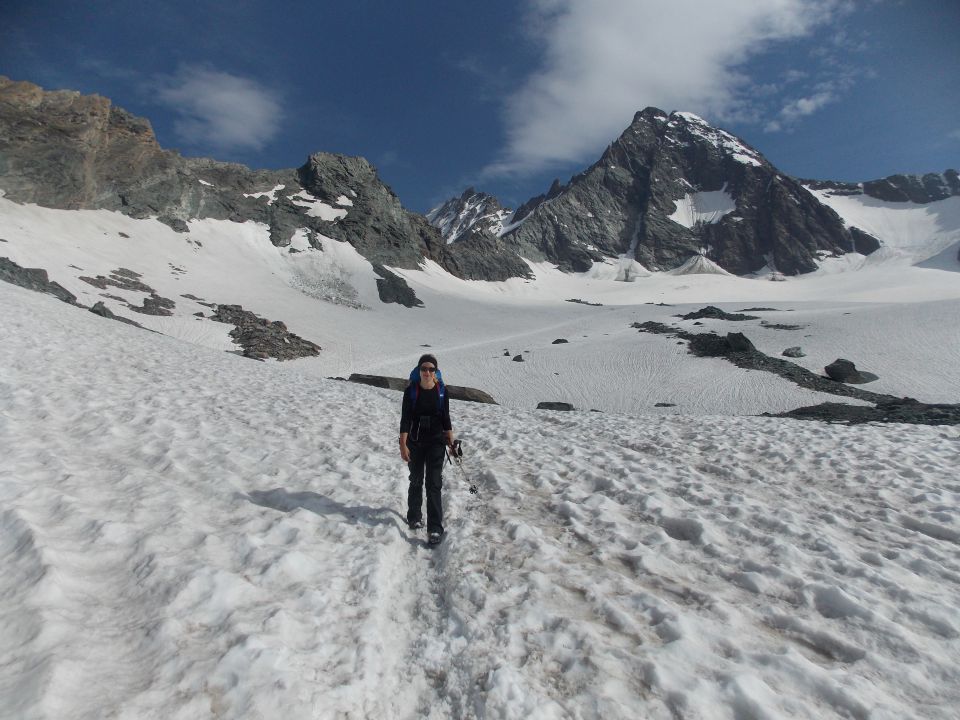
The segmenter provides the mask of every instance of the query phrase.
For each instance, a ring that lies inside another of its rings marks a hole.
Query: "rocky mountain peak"
[[[512,211],[504,208],[494,196],[476,190],[470,186],[457,198],[452,198],[427,213],[427,220],[440,231],[442,237],[447,244],[453,243],[475,232],[481,232],[495,237],[499,236],[507,219],[512,215]]]
[[[728,272],[744,275],[767,267],[789,274],[815,270],[819,256],[851,251],[858,243],[834,212],[812,197],[800,184],[775,169],[758,151],[736,136],[689,112],[668,113],[650,106],[636,114],[630,126],[605,150],[599,161],[561,187],[556,181],[548,193],[523,204],[514,215],[514,225],[503,237],[525,257],[551,260],[567,271],[586,271],[595,262],[637,262],[652,270],[670,270],[681,266],[698,253]]]

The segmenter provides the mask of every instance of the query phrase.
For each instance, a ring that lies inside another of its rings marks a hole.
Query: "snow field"
[[[473,497],[454,467],[445,469],[448,539],[429,551],[404,525],[406,474],[395,446],[400,394],[316,378],[291,365],[258,363],[107,321],[43,296],[2,284],[0,363],[0,563],[1,718],[141,718],[256,717],[382,718],[759,717],[951,718],[960,699],[960,574],[956,428],[909,426],[836,426],[766,418],[561,414],[452,403],[455,428],[465,440],[466,469],[481,491]]]
[[[108,211],[64,211],[13,203],[0,196],[0,252],[26,267],[41,267],[89,306],[101,300],[113,311],[170,336],[219,350],[238,349],[228,334],[232,327],[194,314],[210,315],[210,308],[182,295],[189,294],[214,303],[239,304],[269,320],[282,320],[291,331],[322,346],[321,356],[296,362],[305,374],[345,377],[354,372],[406,376],[425,344],[442,354],[443,367],[462,384],[488,390],[506,407],[531,409],[544,400],[571,402],[578,408],[630,414],[753,414],[782,411],[837,398],[804,390],[770,374],[740,370],[720,360],[690,359],[676,340],[640,334],[628,326],[639,321],[678,322],[676,316],[710,303],[729,311],[758,306],[781,308],[781,313],[757,313],[771,323],[803,324],[801,331],[765,330],[758,323],[705,322],[702,328],[680,323],[691,331],[743,332],[763,350],[776,357],[787,347],[801,345],[808,356],[799,362],[816,373],[840,356],[881,377],[867,388],[931,402],[960,402],[960,323],[958,274],[906,265],[901,257],[851,272],[848,266],[860,256],[826,261],[816,275],[778,282],[726,276],[657,274],[628,283],[614,281],[619,263],[597,264],[590,273],[564,275],[546,263],[531,263],[535,280],[514,279],[500,283],[457,280],[429,261],[420,271],[399,270],[427,307],[414,310],[379,302],[373,268],[349,245],[318,236],[322,250],[312,249],[304,232],[297,232],[290,249],[271,246],[266,226],[209,220],[190,222],[191,233],[182,235],[154,220],[136,220]],[[177,304],[172,318],[136,314],[108,296],[121,297],[139,306],[146,294],[109,287],[105,292],[78,279],[82,276],[108,275],[121,266],[143,274],[144,282]],[[506,347],[513,354],[529,350],[522,365],[502,356]],[[571,297],[604,304],[600,308],[563,301]],[[570,340],[569,345],[551,345],[559,336]],[[655,402],[673,403],[676,408],[655,408]]]

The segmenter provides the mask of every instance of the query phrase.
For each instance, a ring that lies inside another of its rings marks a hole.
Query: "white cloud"
[[[260,149],[278,133],[282,116],[282,109],[274,93],[253,80],[207,68],[189,66],[181,68],[175,76],[162,79],[158,91],[158,99],[178,115],[174,128],[180,140],[192,146],[207,145],[219,150]]]
[[[805,36],[832,16],[843,3],[838,0],[644,0],[527,0],[532,10],[528,20],[532,37],[543,45],[543,63],[504,104],[507,144],[500,158],[485,170],[486,175],[525,174],[589,157],[622,132],[636,111],[651,104],[666,110],[681,109],[719,118],[751,115],[743,96],[750,84],[737,67],[775,42]]]
[[[796,99],[786,104],[781,111],[780,115],[783,120],[789,123],[794,122],[803,117],[810,115],[836,99],[835,94],[829,90],[824,90],[813,95]]]
[[[960,128],[957,129],[949,133],[949,137],[956,140],[960,140]]]

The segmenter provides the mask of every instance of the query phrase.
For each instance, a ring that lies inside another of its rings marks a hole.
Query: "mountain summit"
[[[586,271],[594,262],[613,257],[640,264],[652,270],[670,270],[685,264],[693,255],[702,255],[730,273],[745,274],[766,268],[788,274],[805,273],[816,269],[818,257],[856,251],[867,254],[878,247],[878,240],[854,228],[848,229],[834,211],[822,204],[797,181],[777,170],[762,154],[738,138],[687,112],[670,113],[650,107],[636,114],[632,123],[590,168],[518,210],[503,240],[524,257],[552,260],[565,270]]]
[[[475,230],[496,235],[502,234],[506,220],[513,214],[511,210],[503,208],[499,201],[494,196],[477,191],[470,186],[459,198],[452,198],[427,213],[426,217],[429,222],[440,230],[442,236],[448,243],[452,243],[466,236]]]

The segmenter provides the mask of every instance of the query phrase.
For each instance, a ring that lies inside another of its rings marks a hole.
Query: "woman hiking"
[[[410,384],[404,393],[401,416],[399,442],[401,458],[408,464],[409,476],[407,521],[411,530],[423,527],[422,510],[424,480],[426,485],[427,527],[429,544],[434,545],[440,542],[443,536],[442,473],[445,456],[445,446],[453,446],[453,434],[449,411],[449,402],[436,357],[431,354],[424,354],[410,377]]]

